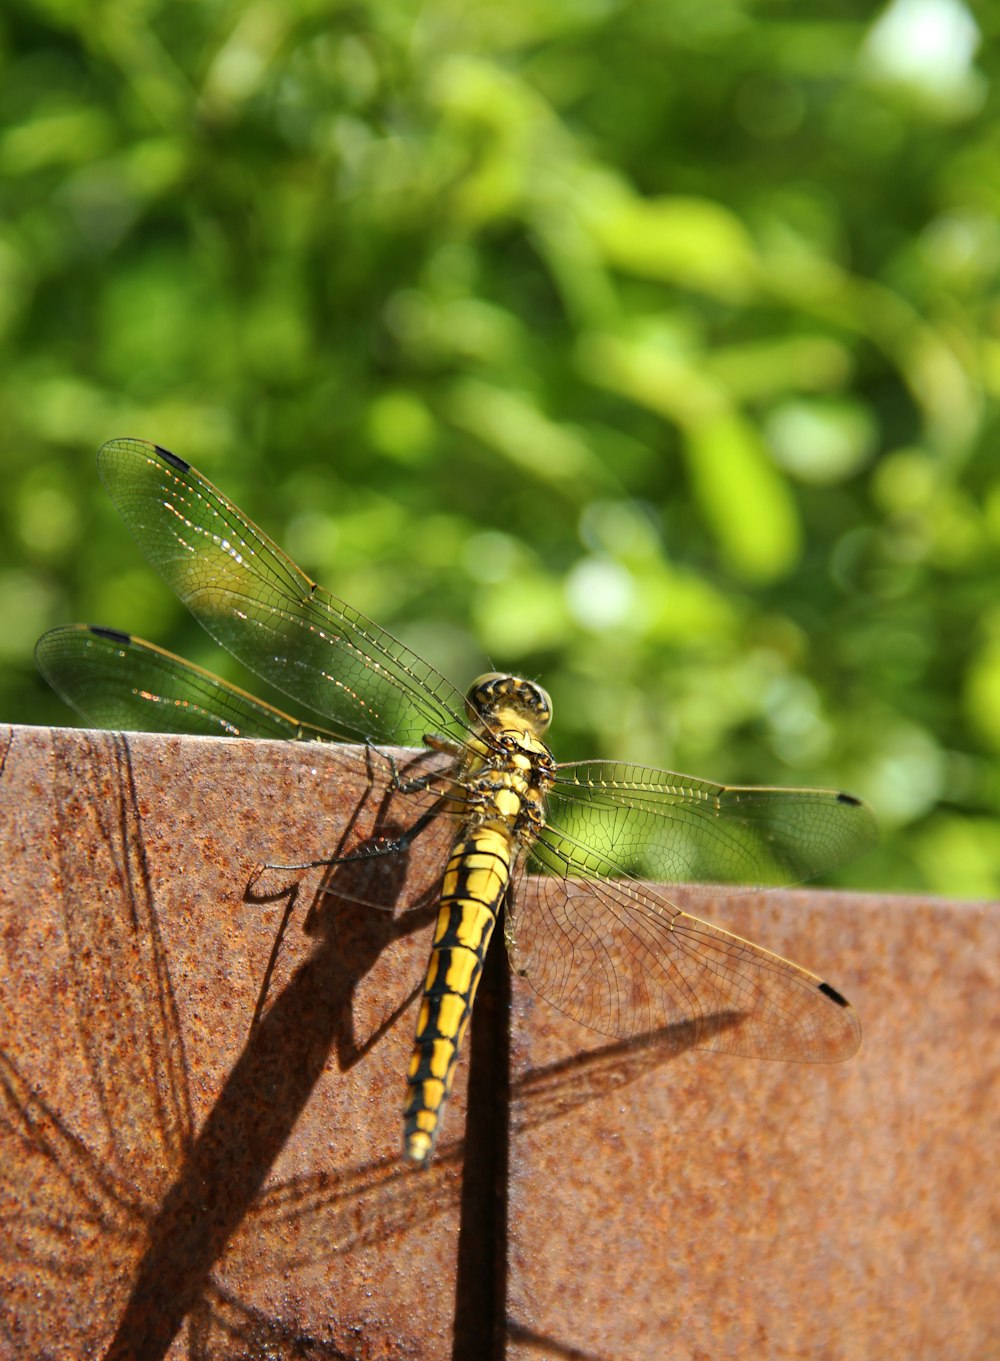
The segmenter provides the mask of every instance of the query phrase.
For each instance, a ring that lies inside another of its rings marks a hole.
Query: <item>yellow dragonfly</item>
[[[777,955],[680,910],[644,879],[764,885],[804,880],[856,856],[875,841],[874,815],[856,796],[831,790],[729,787],[671,772],[611,761],[556,763],[544,739],[553,709],[546,691],[533,681],[497,672],[478,677],[464,694],[393,636],[311,580],[218,490],[180,457],[150,442],[119,438],[102,446],[97,459],[105,486],[144,553],[210,635],[253,671],[304,707],[319,723],[289,715],[151,643],[111,629],[78,625],[51,630],[37,643],[37,663],[52,685],[88,721],[106,727],[198,734],[420,746],[445,757],[444,767],[409,784],[438,796],[431,816],[450,818],[456,831],[442,876],[437,924],[418,1017],[404,1115],[404,1152],[421,1165],[432,1155],[487,948],[499,915],[513,967],[549,1002],[584,1025],[610,1036],[630,1038],[673,1024],[685,1024],[698,1047],[752,1057],[824,1062],[849,1058],[861,1040],[856,1012],[834,986]],[[548,876],[544,893],[525,898],[520,887],[528,870]],[[426,813],[416,820],[405,845],[429,823]]]

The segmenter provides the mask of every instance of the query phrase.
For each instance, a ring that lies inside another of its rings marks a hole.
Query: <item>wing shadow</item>
[[[103,1148],[90,1148],[35,1091],[7,1055],[0,1055],[0,1135],[6,1151],[0,1175],[0,1216],[17,1229],[0,1256],[12,1279],[0,1311],[10,1337],[23,1337],[38,1280],[79,1280],[89,1299],[102,1298],[120,1322],[108,1356],[162,1356],[188,1317],[190,1355],[204,1354],[197,1337],[231,1335],[241,1340],[266,1342],[275,1355],[341,1355],[233,1298],[211,1274],[229,1238],[252,1207],[263,1181],[333,1050],[341,1070],[357,1062],[392,1022],[392,1017],[363,1045],[353,1038],[351,989],[342,990],[344,932],[336,930],[338,875],[360,872],[363,867],[335,867],[325,878],[314,904],[315,947],[256,1027],[199,1133],[194,1133],[183,1041],[155,908],[127,739],[118,735],[93,738],[82,759],[79,733],[65,752],[55,752],[53,799],[65,816],[65,834],[55,838],[70,974],[68,991],[91,1092],[100,1110]],[[379,929],[361,967],[369,968],[389,939],[412,930],[434,912],[432,906],[395,919],[390,911],[372,916]],[[18,1264],[36,1277],[20,1290],[14,1279]],[[51,1329],[51,1315],[37,1320],[44,1333]],[[288,1063],[289,1043],[302,1061]],[[227,1321],[214,1317],[227,1300]],[[41,1336],[34,1355],[47,1351]]]
[[[332,1053],[343,1072],[368,1052],[396,1015],[361,1042],[352,1031],[353,989],[361,974],[345,963],[345,939],[365,885],[350,876],[371,874],[371,862],[331,869],[309,909],[316,946],[263,1013],[200,1131],[195,1135],[183,1042],[150,880],[128,743],[120,736],[94,738],[88,751],[89,779],[80,781],[79,734],[73,736],[74,762],[56,760],[56,769],[74,771],[55,792],[70,829],[57,851],[70,963],[70,999],[91,1088],[103,1117],[100,1149],[81,1138],[0,1050],[0,1219],[8,1229],[0,1259],[9,1288],[0,1293],[0,1320],[21,1354],[46,1355],[54,1316],[38,1312],[39,1285],[54,1299],[72,1282],[94,1317],[120,1319],[108,1357],[163,1356],[183,1327],[189,1357],[341,1357],[336,1347],[242,1301],[218,1278],[217,1268],[280,1275],[363,1246],[401,1237],[460,1205],[463,1141],[444,1143],[431,1167],[417,1175],[398,1157],[336,1171],[322,1170],[263,1188],[264,1179]],[[690,1047],[694,1028],[677,1025],[629,1044],[615,1044],[528,1074],[510,1091],[513,1130],[536,1128],[618,1090]],[[396,919],[388,911],[378,916],[377,944],[360,957],[367,970],[388,942],[434,913],[433,903]],[[79,1354],[93,1354],[100,1340],[80,1337]],[[297,1064],[288,1064],[288,1041],[294,1042]]]

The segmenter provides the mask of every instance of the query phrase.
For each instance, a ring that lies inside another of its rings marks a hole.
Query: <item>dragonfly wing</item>
[[[583,882],[566,878],[568,867],[559,845],[548,845],[544,832],[534,856],[551,874],[532,881],[530,910],[521,910],[515,902],[508,934],[512,965],[540,995],[575,1020],[604,1034],[629,1039],[675,1025],[688,1045],[742,1056],[818,1062],[843,1060],[855,1052],[860,1042],[860,1026],[854,1009],[830,985],[787,960],[678,909],[656,891],[628,877]]]
[[[119,438],[104,445],[98,454],[100,473],[114,502],[147,557],[210,635],[260,676],[330,723],[339,736],[419,746],[426,732],[456,736],[466,732],[464,698],[450,683],[384,630],[311,581],[281,550],[199,473],[170,452],[145,441]]]
[[[173,654],[143,640],[114,630],[77,625],[52,629],[39,640],[35,652],[38,666],[55,691],[91,725],[119,730],[155,731],[193,735],[259,737],[292,740],[334,740],[332,734],[304,723]]]
[[[560,765],[555,786],[548,800],[549,839],[559,845],[570,871],[586,875],[630,874],[640,878],[764,886],[799,882],[819,875],[864,853],[874,844],[878,833],[872,809],[856,798],[833,790],[729,787],[670,772],[622,763],[598,761]]]

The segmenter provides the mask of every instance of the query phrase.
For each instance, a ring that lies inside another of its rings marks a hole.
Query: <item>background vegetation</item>
[[[956,0],[896,0],[891,6],[788,0],[616,0],[320,4],[315,1],[13,0],[0,15],[0,653],[0,715],[16,722],[68,722],[33,670],[31,646],[46,626],[81,619],[132,629],[231,676],[234,672],[150,572],[104,496],[93,450],[114,434],[151,437],[196,463],[323,583],[398,632],[461,684],[491,662],[543,678],[555,698],[557,753],[627,757],[730,780],[848,786],[876,804],[885,840],[844,882],[976,896],[1000,893],[1000,476],[996,396],[1000,383],[1000,148],[994,6],[972,15]]]

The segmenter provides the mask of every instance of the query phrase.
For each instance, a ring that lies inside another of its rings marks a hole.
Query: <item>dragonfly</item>
[[[650,880],[764,886],[810,879],[864,852],[876,839],[874,815],[858,797],[836,790],[727,786],[659,769],[608,760],[557,763],[545,740],[553,704],[535,680],[489,671],[462,692],[390,633],[317,584],[198,471],[162,446],[131,438],[111,440],[98,451],[98,468],[110,496],[147,558],[213,639],[310,715],[295,717],[150,642],[112,629],[79,624],[55,629],[38,640],[36,660],[52,687],[90,723],[111,728],[422,748],[440,759],[434,772],[396,786],[433,792],[433,806],[413,823],[413,837],[435,817],[448,818],[454,830],[441,874],[436,926],[416,1024],[403,1118],[405,1158],[425,1166],[433,1153],[488,946],[499,918],[512,966],[550,1004],[595,1031],[624,1040],[682,1025],[695,1047],[749,1057],[825,1063],[849,1058],[861,1043],[858,1017],[846,998],[828,982],[774,953],[681,910]],[[543,893],[525,893],[528,872],[541,874]]]

